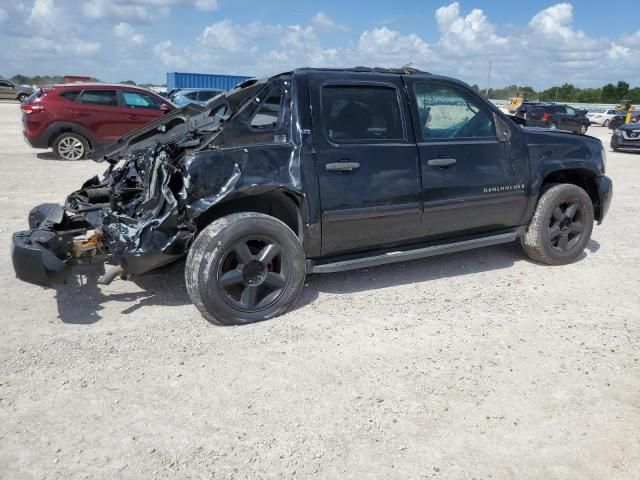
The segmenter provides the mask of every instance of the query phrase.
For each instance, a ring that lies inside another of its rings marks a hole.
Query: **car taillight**
[[[29,114],[37,112],[45,111],[45,107],[43,105],[35,104],[23,104],[22,106],[21,104],[21,109],[25,114]]]
[[[550,117],[550,113],[544,113],[542,117],[542,121],[548,121],[549,117]]]

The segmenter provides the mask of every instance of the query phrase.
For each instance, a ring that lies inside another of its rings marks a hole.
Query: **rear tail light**
[[[29,114],[37,112],[41,112],[45,110],[45,108],[43,105],[35,104],[23,104],[22,106],[21,104],[21,109],[25,114]]]
[[[550,116],[550,114],[548,113],[544,113],[542,117],[542,121],[548,121]]]

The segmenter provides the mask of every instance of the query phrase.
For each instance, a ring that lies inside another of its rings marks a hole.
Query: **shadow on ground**
[[[367,291],[373,291],[385,288],[502,269],[512,267],[516,261],[531,261],[523,253],[519,243],[508,244],[411,261],[339,273],[308,276],[301,294],[293,310],[301,309],[315,300],[321,292],[339,295]],[[137,291],[125,292],[114,292],[115,287],[97,285],[97,278],[104,273],[104,264],[94,263],[80,266],[69,279],[67,284],[58,288],[56,294],[59,317],[64,323],[79,324],[91,324],[101,319],[100,313],[106,302],[122,302],[126,306],[120,313],[128,314],[149,305],[174,306],[191,304],[184,282],[184,260],[149,273],[127,280],[135,284]],[[586,248],[591,254],[597,252],[601,245],[591,239]],[[588,255],[584,252],[577,261],[584,259]],[[113,286],[124,281],[116,279]],[[540,263],[540,268],[552,268]]]

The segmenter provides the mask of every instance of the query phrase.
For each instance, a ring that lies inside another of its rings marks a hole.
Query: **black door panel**
[[[447,82],[416,80],[405,77],[410,94],[421,162],[422,194],[424,205],[422,228],[424,236],[428,238],[442,238],[507,228],[517,225],[526,207],[526,191],[529,175],[525,151],[508,141],[499,141],[495,132],[495,118],[491,110],[469,92]]]
[[[381,76],[381,82],[372,82],[370,73],[365,81],[360,82],[356,73],[346,82],[343,75],[336,75],[333,83],[331,72],[320,75],[309,75],[314,136],[322,211],[322,254],[327,255],[406,242],[419,237],[421,233],[421,183],[417,148],[404,123],[409,118],[403,98],[401,78],[397,77]]]

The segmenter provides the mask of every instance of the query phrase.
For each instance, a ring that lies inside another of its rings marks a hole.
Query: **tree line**
[[[535,91],[532,87],[526,86],[511,85],[503,88],[490,88],[487,93],[485,89],[481,89],[476,85],[472,85],[474,89],[491,99],[504,100],[518,96],[522,96],[528,100],[536,100],[552,102],[598,103],[613,104],[617,104],[624,100],[628,100],[632,103],[640,103],[640,87],[630,88],[629,83],[622,81],[618,81],[616,85],[609,83],[599,88],[578,88],[571,84],[567,83],[560,86],[556,86],[540,91]]]

